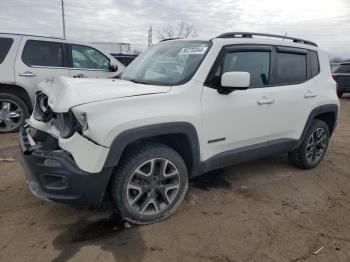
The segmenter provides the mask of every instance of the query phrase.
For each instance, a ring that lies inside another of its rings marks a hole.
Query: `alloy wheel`
[[[306,148],[306,156],[309,162],[312,163],[316,163],[321,159],[324,154],[326,150],[328,141],[327,136],[327,134],[324,128],[317,128],[311,135],[309,138]]]
[[[175,165],[170,160],[159,158],[154,158],[143,163],[138,167],[136,169],[130,177],[127,186],[127,201],[131,208],[138,213],[144,215],[157,215],[163,211],[173,203],[179,191],[180,183],[180,177],[179,172]]]
[[[0,131],[4,131],[5,132],[17,129],[21,124],[24,116],[22,108],[16,103],[13,101],[5,99],[0,99]]]

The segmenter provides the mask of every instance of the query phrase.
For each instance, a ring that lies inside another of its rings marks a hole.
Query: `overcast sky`
[[[154,31],[154,42],[158,41],[156,31],[170,23],[175,25],[182,21],[195,25],[199,38],[210,38],[227,31],[248,31],[281,34],[303,38],[315,41],[332,55],[339,55],[345,57],[350,57],[350,0],[217,0],[213,1],[207,0],[71,0],[65,0],[66,24],[67,38],[82,41],[119,41],[128,42],[138,48],[145,48],[147,44],[147,35],[148,29],[152,24]],[[62,0],[0,0],[0,32],[11,32],[55,36],[62,36],[62,25],[60,4]]]

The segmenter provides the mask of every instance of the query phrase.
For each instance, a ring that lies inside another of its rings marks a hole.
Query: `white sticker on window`
[[[189,55],[204,54],[208,48],[209,47],[187,47],[189,48],[184,48],[180,51],[179,55]]]

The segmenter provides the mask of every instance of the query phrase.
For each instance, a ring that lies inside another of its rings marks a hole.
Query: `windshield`
[[[170,41],[168,42],[164,42],[154,46],[138,57],[126,68],[122,74],[121,78],[127,80],[139,83],[157,85],[179,85],[189,81],[195,73],[206,54],[210,45],[208,41]]]

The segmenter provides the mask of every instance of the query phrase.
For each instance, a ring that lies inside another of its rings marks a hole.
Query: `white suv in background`
[[[123,65],[110,55],[89,44],[67,42],[65,39],[13,34],[8,34],[0,33],[0,133],[17,131],[32,110],[33,105],[38,83],[46,79],[51,79],[58,76],[100,78],[111,78],[117,76],[124,69]]]
[[[124,71],[120,79],[84,79],[60,78],[42,84],[37,96],[35,109],[27,125],[20,131],[20,144],[29,186],[35,195],[54,201],[79,205],[98,205],[106,195],[111,198],[120,214],[126,219],[135,223],[151,223],[165,218],[174,212],[184,198],[188,185],[188,179],[212,170],[274,154],[288,153],[289,161],[299,168],[308,169],[318,165],[326,153],[329,140],[336,126],[339,106],[335,83],[332,78],[327,54],[319,49],[313,42],[290,37],[251,33],[227,33],[210,40],[174,40],[164,41],[154,46],[134,60]]]

